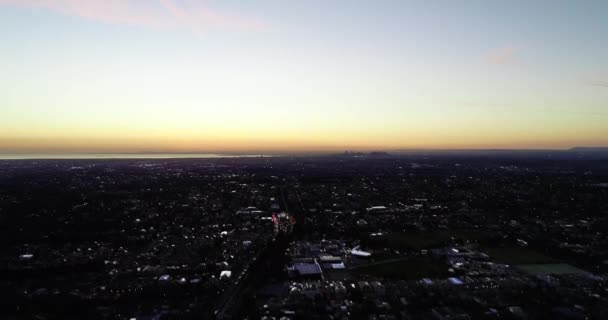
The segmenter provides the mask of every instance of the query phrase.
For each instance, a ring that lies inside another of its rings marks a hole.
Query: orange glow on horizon
[[[365,138],[334,136],[308,136],[296,137],[288,135],[273,138],[222,136],[194,138],[190,137],[161,136],[89,137],[84,136],[60,137],[24,137],[0,138],[0,153],[193,153],[288,153],[311,152],[340,152],[345,150],[368,151],[383,151],[417,149],[566,149],[581,145],[581,139],[576,137],[552,139],[548,138],[504,137],[489,136],[466,140],[462,137],[410,135],[408,139],[400,139],[395,137],[371,136]],[[608,138],[584,140],[583,145],[592,146],[608,145]]]

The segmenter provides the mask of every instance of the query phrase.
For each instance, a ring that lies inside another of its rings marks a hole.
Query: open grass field
[[[415,280],[427,277],[432,278],[448,276],[447,267],[441,263],[425,257],[426,258],[415,258],[397,261],[392,261],[384,263],[380,262],[372,264],[372,265],[359,267],[353,270],[355,272],[383,278],[395,278],[407,280]]]
[[[473,241],[479,240],[484,238],[486,234],[472,230],[437,230],[439,231],[404,233],[392,233],[387,235],[387,246],[391,248],[400,249],[408,248],[418,250],[423,249],[427,249],[440,246],[452,239],[457,239]]]
[[[584,274],[587,272],[571,265],[562,263],[556,264],[536,264],[518,265],[517,268],[529,274],[535,275],[538,274]]]
[[[560,261],[533,250],[523,247],[506,247],[504,248],[487,248],[482,250],[486,253],[495,261],[501,263],[513,265],[538,264],[545,264],[556,263]]]

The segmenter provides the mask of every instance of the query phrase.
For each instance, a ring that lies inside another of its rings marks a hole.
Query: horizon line
[[[141,151],[43,151],[0,151],[0,156],[5,155],[10,155],[14,156],[23,155],[123,155],[179,155],[234,156],[292,155],[309,154],[332,154],[355,153],[394,152],[398,153],[411,152],[469,152],[492,151],[498,152],[507,151],[564,151],[589,150],[598,149],[603,151],[608,150],[608,146],[572,146],[574,147],[556,148],[454,148],[397,148],[359,149],[355,148],[351,149],[347,148],[343,149],[327,150],[318,149],[302,150],[298,151],[294,150],[253,150],[231,151],[206,150],[194,151],[145,150]]]
[[[608,145],[575,145],[564,147],[467,147],[386,147],[346,147],[342,148],[336,147],[331,149],[325,148],[312,148],[301,151],[284,149],[282,152],[341,152],[345,151],[362,152],[374,152],[378,151],[382,152],[395,151],[424,150],[568,150],[578,148],[608,148]],[[54,151],[50,150],[32,151],[18,151],[0,150],[0,154],[7,153],[12,153],[16,154],[21,153],[94,153],[102,154],[121,153],[127,154],[140,153],[181,153],[185,154],[190,153],[220,154],[249,153],[272,152],[281,152],[281,150],[272,150],[260,148],[258,149],[247,149],[231,151],[224,151],[215,149],[186,151],[188,150],[146,150],[122,151],[118,150],[112,151],[81,151],[77,150],[71,151]]]

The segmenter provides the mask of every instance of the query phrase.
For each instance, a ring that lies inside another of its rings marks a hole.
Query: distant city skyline
[[[0,0],[0,153],[247,152],[326,152],[416,149],[566,149],[579,146],[608,147],[608,36],[607,1],[480,1],[281,1],[113,0],[100,1],[58,0]]]

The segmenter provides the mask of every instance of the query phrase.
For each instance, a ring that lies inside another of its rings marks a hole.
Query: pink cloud
[[[65,15],[72,16],[107,24],[129,26],[150,29],[165,29],[186,30],[198,34],[202,34],[214,30],[252,30],[259,31],[268,29],[268,24],[259,19],[238,14],[224,12],[211,8],[201,1],[191,0],[178,1],[174,0],[46,0],[0,0],[0,5],[8,5],[16,7],[47,10]]]
[[[495,50],[491,52],[486,58],[486,62],[490,64],[503,65],[508,65],[513,64],[517,62],[517,54],[519,50],[518,48],[512,45],[508,45]]]

